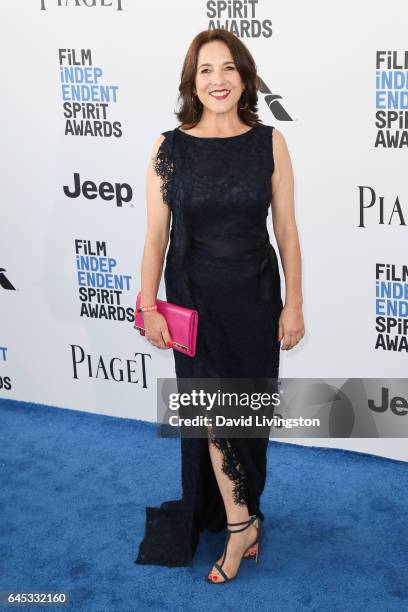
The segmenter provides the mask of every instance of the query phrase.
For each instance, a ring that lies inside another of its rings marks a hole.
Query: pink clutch
[[[198,320],[198,310],[191,309],[163,300],[157,299],[157,311],[165,317],[171,338],[173,341],[173,348],[193,358],[196,350],[196,344]],[[145,335],[143,313],[137,311],[140,306],[141,294],[139,290],[136,300],[136,306],[134,316],[134,328],[139,330],[141,335]]]

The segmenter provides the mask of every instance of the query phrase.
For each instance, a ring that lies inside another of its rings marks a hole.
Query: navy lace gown
[[[278,379],[280,344],[277,338],[279,317],[282,307],[280,278],[277,256],[270,242],[266,224],[272,198],[271,177],[274,169],[273,152],[273,127],[258,123],[242,134],[230,137],[197,137],[176,129],[162,133],[165,137],[154,160],[156,172],[160,177],[164,202],[171,207],[172,223],[164,273],[167,300],[197,310],[199,314],[196,355],[192,358],[173,349],[177,378],[214,377]],[[226,514],[211,462],[206,438],[187,438],[181,437],[181,454],[182,499],[163,502],[160,507],[147,507],[145,533],[134,563],[184,567],[190,563],[196,550],[201,530],[220,531],[226,527]],[[247,505],[250,514],[257,514],[264,519],[259,503],[266,479],[266,464],[267,438],[226,438],[212,440],[223,453],[223,470],[233,482],[235,503]]]

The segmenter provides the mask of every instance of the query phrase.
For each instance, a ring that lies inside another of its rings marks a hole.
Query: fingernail
[[[174,343],[170,340],[166,342],[167,346],[171,347],[173,344]]]

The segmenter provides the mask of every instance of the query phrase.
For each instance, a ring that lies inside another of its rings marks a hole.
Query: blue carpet
[[[179,439],[158,439],[154,424],[4,399],[0,401],[0,539],[0,591],[68,591],[72,604],[62,609],[104,612],[147,610],[162,611],[299,612],[408,611],[408,546],[407,542],[408,468],[406,463],[354,452],[270,442],[268,454],[268,482],[262,499],[265,535],[260,563],[242,562],[239,578],[227,585],[207,585],[202,578],[222,551],[226,535],[202,532],[198,551],[191,568],[172,568],[136,565],[134,561],[144,529],[145,507],[181,497]],[[56,610],[56,606],[36,606],[27,609]]]

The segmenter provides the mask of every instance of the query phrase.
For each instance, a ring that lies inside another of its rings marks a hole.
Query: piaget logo
[[[73,376],[74,379],[102,379],[102,381],[112,381],[118,383],[125,383],[138,384],[144,388],[148,388],[147,370],[147,364],[151,362],[151,355],[148,353],[135,352],[131,358],[124,359],[120,356],[107,357],[100,354],[98,355],[86,352],[85,348],[80,345],[70,344]],[[149,361],[145,360],[148,356]]]
[[[113,8],[118,11],[123,11],[123,0],[115,0],[117,1],[109,0],[40,0],[40,9],[45,10],[50,7],[62,7],[67,8],[78,7],[91,8],[95,7],[102,8]]]
[[[368,185],[358,185],[359,199],[359,222],[358,227],[365,228],[368,223],[372,225],[376,224],[380,225],[407,226],[408,214],[408,208],[406,202],[397,195],[390,196],[379,193],[372,187]]]

